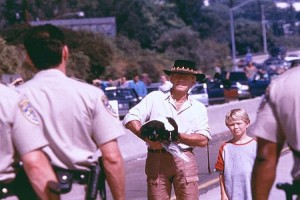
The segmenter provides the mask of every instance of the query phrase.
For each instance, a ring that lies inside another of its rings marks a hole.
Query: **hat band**
[[[195,71],[192,69],[187,68],[183,67],[172,67],[171,70],[173,72],[187,72],[195,74],[197,74],[197,71]]]

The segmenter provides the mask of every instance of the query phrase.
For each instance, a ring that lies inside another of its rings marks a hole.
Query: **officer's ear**
[[[67,45],[64,45],[63,48],[62,53],[62,57],[63,61],[62,59],[63,62],[67,62],[67,61],[69,57],[69,50]]]

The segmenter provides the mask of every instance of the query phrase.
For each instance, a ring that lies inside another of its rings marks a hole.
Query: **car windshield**
[[[195,86],[191,91],[190,94],[200,94],[205,93],[205,91],[203,85],[197,85],[199,86]]]
[[[230,80],[235,82],[240,81],[247,81],[248,80],[245,74],[246,73],[230,73],[230,79],[229,77]]]
[[[124,100],[134,98],[134,97],[133,93],[131,89],[115,89],[113,90],[106,90],[105,93],[108,98],[108,99],[113,100]]]

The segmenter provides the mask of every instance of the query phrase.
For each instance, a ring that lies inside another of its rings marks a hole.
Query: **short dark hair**
[[[40,70],[47,69],[54,67],[60,64],[62,60],[62,50],[65,43],[65,37],[63,32],[57,27],[50,24],[45,24],[47,25],[42,25],[33,27],[28,31],[24,37],[24,45],[29,56],[32,62],[36,68]]]

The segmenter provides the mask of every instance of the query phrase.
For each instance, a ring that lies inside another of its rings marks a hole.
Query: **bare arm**
[[[125,181],[124,162],[116,140],[114,140],[99,146],[100,149],[102,153],[102,159],[105,170],[106,178],[107,181],[111,190],[113,197],[113,199],[120,200],[125,199]]]
[[[276,176],[276,168],[282,147],[284,145],[280,145],[260,138],[257,139],[258,143],[257,155],[256,157],[254,166],[252,174],[252,178],[251,183],[253,199],[256,200],[265,200],[267,199]]]
[[[208,142],[208,138],[205,136],[201,134],[188,134],[182,133],[180,134],[179,135],[179,140],[180,142],[190,146],[196,146],[203,147],[207,146]]]
[[[225,174],[221,173],[219,175],[220,188],[221,196],[221,200],[228,200],[227,194],[226,194],[225,190],[224,175]]]
[[[36,150],[28,153],[22,156],[21,159],[22,159],[25,171],[35,191],[40,198],[44,200],[49,200],[60,199],[59,196],[51,192],[50,191],[47,186],[51,181],[57,182],[57,179],[55,174],[45,154],[40,150]]]
[[[143,140],[147,143],[149,144],[151,149],[161,149],[162,147],[161,143],[160,142],[156,142],[150,141],[150,140],[146,138],[142,138],[141,135],[140,131],[141,127],[141,125],[140,121],[134,120],[135,121],[131,121],[126,124],[126,128],[130,130],[132,132],[137,136]]]

